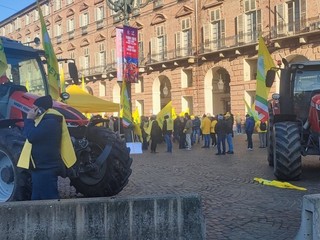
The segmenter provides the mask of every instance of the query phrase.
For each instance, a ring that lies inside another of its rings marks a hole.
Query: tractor
[[[1,37],[7,61],[7,66],[6,74],[0,78],[0,202],[30,200],[32,185],[30,171],[16,167],[25,139],[22,133],[24,120],[37,97],[48,95],[48,82],[44,66],[46,62],[44,51],[27,46],[17,41]],[[127,184],[131,171],[132,158],[124,140],[119,135],[107,128],[93,124],[80,112],[61,101],[53,101],[53,108],[61,113],[65,117],[77,159],[76,164],[70,168],[64,170],[62,176],[70,178],[70,185],[86,197],[100,197],[117,195]],[[78,72],[73,60],[64,59],[68,64],[70,77],[73,83],[78,84]],[[62,93],[61,98],[65,101],[68,97],[67,93]]]
[[[302,172],[302,164],[301,160],[302,156],[313,155],[320,156],[320,61],[315,61],[297,62],[289,64],[286,59],[282,59],[285,68],[275,68],[268,71],[266,77],[266,86],[271,87],[275,79],[276,74],[280,76],[280,88],[279,93],[274,93],[271,100],[268,101],[269,120],[267,137],[268,143],[268,164],[273,167],[275,177],[280,180],[299,180]]]

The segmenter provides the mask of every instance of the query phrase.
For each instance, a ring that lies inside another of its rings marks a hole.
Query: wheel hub
[[[14,178],[14,175],[12,167],[7,166],[7,167],[2,168],[1,171],[1,180],[6,183],[8,184],[13,182]]]

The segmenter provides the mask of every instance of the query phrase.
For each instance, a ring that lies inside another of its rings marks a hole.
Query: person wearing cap
[[[31,167],[32,189],[32,193],[31,200],[59,199],[58,185],[57,182],[62,169],[64,170],[63,161],[67,167],[71,167],[75,163],[76,159],[73,148],[67,128],[62,115],[53,109],[51,109],[53,104],[51,96],[47,95],[39,98],[34,101],[34,105],[27,114],[27,116],[24,122],[24,128],[23,132],[26,137],[26,142],[19,159],[18,163],[18,167],[27,168]],[[29,147],[30,149],[28,158],[24,150]],[[27,164],[24,163],[28,160]]]

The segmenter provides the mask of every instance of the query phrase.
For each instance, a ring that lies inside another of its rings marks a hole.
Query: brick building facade
[[[178,113],[189,108],[191,113],[199,115],[205,113],[215,114],[230,111],[244,116],[246,112],[244,100],[252,104],[255,97],[257,62],[257,48],[259,32],[264,37],[272,57],[275,61],[286,58],[289,62],[320,59],[320,4],[318,0],[199,0],[136,0],[130,16],[129,25],[139,29],[139,68],[140,73],[139,82],[131,86],[133,109],[138,108],[141,115],[155,114],[171,100],[174,107]],[[58,58],[75,58],[79,72],[79,78],[84,75],[87,87],[96,96],[116,102],[120,102],[120,85],[116,77],[115,36],[115,28],[123,26],[123,15],[109,9],[106,0],[59,0],[51,1],[39,1]],[[24,42],[30,42],[35,36],[42,37],[36,2],[0,23],[0,34]],[[270,92],[277,92],[278,80]],[[67,68],[64,66],[67,79]]]

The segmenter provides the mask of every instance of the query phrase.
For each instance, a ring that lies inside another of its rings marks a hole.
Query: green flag
[[[1,38],[0,39],[0,76],[4,75],[5,72],[8,66],[7,65],[7,61],[6,56],[4,50],[3,44]]]
[[[52,98],[56,100],[59,99],[60,89],[60,80],[58,62],[55,54],[53,48],[48,32],[46,26],[41,9],[38,2],[38,9],[40,17],[42,33],[42,41],[45,54],[47,61],[47,71],[48,77],[49,93],[52,97]]]

